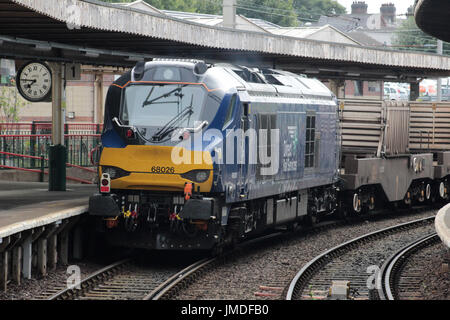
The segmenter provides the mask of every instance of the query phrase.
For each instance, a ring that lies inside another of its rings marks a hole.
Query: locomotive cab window
[[[224,123],[224,128],[229,124],[232,119],[232,115],[233,117],[237,97],[235,93],[231,98],[228,107],[227,112]]]
[[[180,84],[163,83],[159,84],[142,84],[130,85],[125,89],[120,116],[120,120],[133,126],[154,127],[161,127],[170,122],[175,127],[192,127],[197,122],[202,120],[203,107],[207,97],[207,93],[203,86],[188,84]]]
[[[313,168],[315,165],[315,144],[316,122],[316,116],[314,115],[307,115],[306,120],[306,130],[305,153],[305,168]]]

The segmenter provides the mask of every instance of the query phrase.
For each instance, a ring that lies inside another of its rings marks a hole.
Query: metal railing
[[[36,135],[0,135],[0,165],[7,166],[33,169],[41,167],[39,163],[34,157],[38,157],[43,156],[48,159],[49,154],[49,150],[51,143],[51,134],[38,134]],[[85,167],[93,166],[99,159],[91,159],[91,153],[100,143],[100,134],[66,134],[64,139],[67,150],[67,162],[74,165]],[[11,156],[11,154],[18,154],[31,156],[29,157],[21,157]]]
[[[30,123],[18,122],[20,123],[0,123],[0,135],[26,135],[47,134],[51,134],[52,130],[52,123],[47,121],[34,121]],[[103,124],[87,123],[66,123],[64,129],[65,134],[100,134],[103,129]]]
[[[31,172],[39,173],[39,181],[44,183],[44,176],[49,174],[48,169],[47,171],[44,169],[48,168],[48,163],[49,159],[42,156],[38,157],[19,154],[9,153],[0,151],[0,155],[4,155],[11,158],[22,159],[31,159],[39,162],[39,169],[32,169],[7,165],[0,165],[0,169],[8,169]],[[85,184],[93,184],[93,182],[88,180],[83,179],[74,177],[66,176],[66,180],[73,181]],[[96,170],[71,164],[66,162],[66,167],[71,167],[78,168],[85,171],[92,173],[97,173]]]

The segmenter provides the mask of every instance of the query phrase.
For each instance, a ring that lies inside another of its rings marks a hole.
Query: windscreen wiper
[[[156,141],[160,141],[169,133],[175,129],[174,125],[182,120],[188,115],[192,115],[194,112],[192,107],[193,105],[193,101],[194,95],[192,95],[191,101],[190,105],[183,110],[168,122],[157,132],[153,135],[152,140]]]
[[[183,86],[172,90],[162,95],[151,100],[148,100],[153,92],[153,91],[155,87],[153,87],[146,99],[143,103],[142,106],[143,107],[150,105],[161,99],[166,98],[170,96],[175,93],[182,91],[182,88],[186,87],[188,85],[183,85]]]

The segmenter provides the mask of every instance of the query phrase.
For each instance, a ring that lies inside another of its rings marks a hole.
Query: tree
[[[296,10],[299,17],[299,20],[303,21],[308,22],[308,17],[310,20],[317,21],[321,15],[338,15],[345,14],[346,10],[344,6],[340,5],[337,1],[333,0],[294,0],[293,5],[294,9]]]
[[[238,14],[241,14],[249,18],[256,18],[265,20],[285,27],[294,26],[298,26],[297,15],[293,6],[293,0],[286,0],[282,1],[276,0],[238,0],[237,11]]]
[[[19,110],[24,107],[30,104],[22,98],[18,93],[17,89],[12,86],[0,86],[0,122],[4,124],[13,123],[18,122],[19,118]],[[8,129],[8,126],[5,128]]]
[[[211,14],[220,14],[222,11],[222,4],[221,0],[144,0],[149,4],[160,10],[169,10],[187,12],[193,12]],[[101,1],[112,3],[116,3],[121,2],[125,3],[134,2],[134,0],[121,0],[123,1],[115,0],[103,0]]]
[[[296,26],[303,22],[318,21],[321,15],[331,15],[342,14],[346,12],[344,7],[334,0],[241,0],[237,0],[237,13],[250,18],[256,18],[265,20],[285,27]],[[169,10],[222,15],[222,0],[144,0],[149,4],[161,10]],[[118,2],[118,0],[102,0],[108,2]],[[131,2],[134,0],[125,0],[121,2]]]
[[[411,16],[401,24],[401,26],[396,30],[395,35],[393,41],[393,45],[400,50],[405,50],[422,51],[427,52],[436,53],[437,47],[437,39],[427,34],[420,30],[416,24],[414,17]],[[450,43],[444,43],[444,54],[449,53],[450,51]]]

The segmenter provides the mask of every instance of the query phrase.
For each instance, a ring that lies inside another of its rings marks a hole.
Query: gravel
[[[403,215],[395,215],[381,220],[360,222],[355,224],[342,226],[323,231],[303,234],[283,240],[274,240],[264,248],[260,246],[253,251],[243,250],[242,253],[238,253],[224,264],[217,267],[214,271],[204,275],[186,289],[182,290],[174,299],[181,300],[201,300],[206,299],[229,300],[245,300],[266,299],[273,300],[284,299],[282,293],[299,270],[309,261],[320,253],[341,243],[377,230],[398,224],[435,215],[438,210],[431,210],[426,212]]]
[[[369,300],[369,294],[368,282],[370,274],[366,273],[369,266],[376,266],[381,267],[382,263],[392,255],[403,247],[417,239],[418,235],[426,235],[432,233],[434,229],[434,223],[417,226],[411,229],[397,231],[394,233],[386,235],[381,238],[374,239],[358,244],[357,247],[343,253],[338,257],[335,258],[320,269],[304,287],[302,292],[298,294],[294,294],[293,299],[325,299],[328,293],[328,290],[332,282],[337,280],[350,281],[351,295],[354,299],[363,300]],[[371,282],[374,286],[374,281]]]
[[[405,215],[397,215],[373,221],[364,221],[350,225],[346,225],[319,232],[315,231],[305,234],[300,231],[296,235],[279,240],[269,240],[264,248],[258,245],[251,249],[242,249],[228,259],[226,263],[199,277],[195,283],[180,292],[174,299],[183,300],[209,300],[213,299],[224,300],[233,300],[237,299],[246,300],[264,299],[277,300],[283,298],[282,292],[303,265],[320,253],[350,239],[390,226],[430,216],[436,214],[437,210]],[[20,286],[8,283],[8,293],[0,293],[0,300],[28,300],[41,298],[65,287],[68,275],[66,267],[59,267],[54,271],[50,271],[46,277],[39,279],[23,280]],[[424,292],[424,298],[433,299],[448,298],[449,279],[447,274],[441,272],[442,256],[437,254],[433,259],[429,259],[430,266],[427,270],[429,275],[424,281],[424,287],[431,288]],[[105,265],[97,262],[84,261],[75,264],[81,267],[82,279]]]
[[[55,271],[49,270],[47,276],[42,278],[37,277],[37,275],[33,274],[31,279],[22,279],[21,285],[19,286],[11,282],[8,285],[8,289],[6,293],[0,293],[0,300],[31,300],[44,299],[53,293],[66,287],[68,277],[72,274],[67,273],[68,267],[58,266]],[[94,262],[75,262],[72,264],[80,267],[81,277],[83,278],[105,265]]]
[[[423,249],[411,256],[407,261],[402,269],[400,283],[400,288],[402,288],[402,282],[407,282],[410,289],[412,285],[406,281],[413,279],[415,284],[413,294],[410,292],[400,292],[399,297],[402,299],[429,300],[450,300],[450,271],[442,269],[443,262],[449,264],[447,248],[441,243]]]

